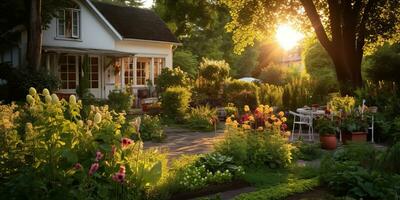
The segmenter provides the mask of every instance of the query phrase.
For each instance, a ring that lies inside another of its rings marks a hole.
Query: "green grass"
[[[315,178],[307,179],[299,179],[295,180],[289,179],[287,183],[283,183],[270,187],[272,186],[264,187],[264,188],[257,191],[248,193],[242,194],[236,197],[235,200],[277,200],[282,199],[294,194],[303,192],[311,190],[319,185],[318,177],[313,177]]]
[[[303,167],[297,166],[293,166],[287,169],[270,169],[266,168],[252,169],[251,168],[246,170],[246,174],[244,176],[244,180],[254,186],[259,188],[262,187],[268,187],[278,185],[283,183],[287,183],[294,180],[307,179],[312,178],[318,176],[318,169],[313,167],[307,166]]]

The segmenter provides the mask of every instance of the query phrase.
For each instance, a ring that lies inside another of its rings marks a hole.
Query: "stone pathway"
[[[223,136],[223,130],[217,130],[217,132],[203,132],[193,131],[181,128],[174,128],[168,127],[163,130],[166,132],[167,138],[161,143],[157,143],[149,141],[144,143],[144,148],[158,147],[162,149],[166,149],[170,158],[174,159],[184,154],[198,154],[211,152],[213,149],[214,143],[221,139]]]

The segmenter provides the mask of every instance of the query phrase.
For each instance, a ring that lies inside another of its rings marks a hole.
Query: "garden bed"
[[[173,195],[170,199],[176,199],[183,200],[206,196],[216,194],[222,192],[239,189],[247,187],[251,186],[250,185],[250,184],[242,180],[236,180],[231,182],[215,185],[216,184],[208,185],[207,187],[194,191],[184,192]]]

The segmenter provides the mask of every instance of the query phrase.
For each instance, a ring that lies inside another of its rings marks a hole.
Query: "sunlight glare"
[[[297,45],[299,41],[303,38],[303,35],[295,30],[290,26],[286,24],[282,24],[278,26],[276,33],[276,38],[280,46],[286,51],[291,49]]]

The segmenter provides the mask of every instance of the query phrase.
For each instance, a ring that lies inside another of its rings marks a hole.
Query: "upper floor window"
[[[80,38],[80,9],[78,4],[71,2],[70,7],[66,8],[59,11],[58,21],[57,19],[58,25],[57,35],[58,37],[67,38],[73,38],[75,39]]]

